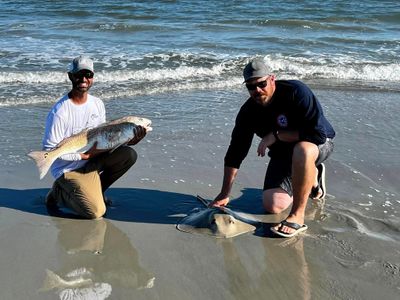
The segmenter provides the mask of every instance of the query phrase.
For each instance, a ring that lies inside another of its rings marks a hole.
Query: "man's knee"
[[[98,205],[93,205],[93,206],[82,211],[79,214],[83,217],[87,219],[97,219],[101,217],[105,214],[106,210],[106,208],[105,203],[102,203]]]
[[[130,166],[134,165],[137,160],[137,158],[138,156],[136,151],[132,148],[128,146],[124,146],[126,147],[121,147],[121,151],[123,151],[123,154],[122,154],[126,161],[126,163],[130,165]]]
[[[293,151],[293,161],[300,161],[304,162],[308,160],[312,162],[315,162],[317,158],[319,153],[318,146],[310,142],[302,141],[296,144]]]
[[[101,217],[105,214],[106,210],[106,206],[104,201],[103,194],[93,193],[95,194],[77,195],[68,201],[67,206],[71,208],[76,213],[80,216],[86,219],[97,219]]]
[[[265,210],[269,213],[276,214],[280,213],[288,208],[292,202],[292,197],[287,194],[287,192],[280,188],[276,188],[272,189],[266,190],[263,193],[263,205]]]

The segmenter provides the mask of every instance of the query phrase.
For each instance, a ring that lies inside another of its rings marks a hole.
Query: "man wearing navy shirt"
[[[263,205],[268,213],[279,213],[286,209],[292,204],[291,210],[286,220],[271,229],[274,233],[284,237],[291,237],[308,228],[304,221],[305,210],[308,198],[321,199],[325,196],[325,168],[322,162],[327,159],[333,150],[333,139],[335,135],[335,131],[325,117],[321,105],[308,86],[298,80],[276,80],[262,60],[254,60],[244,67],[243,75],[250,97],[242,106],[237,116],[230,143],[225,159],[224,176],[221,191],[209,206],[224,206],[228,204],[232,186],[243,159],[247,156],[254,134],[261,138],[257,151],[259,156],[264,156],[267,148],[270,159],[265,177],[263,192]]]

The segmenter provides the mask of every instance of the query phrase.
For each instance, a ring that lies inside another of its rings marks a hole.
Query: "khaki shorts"
[[[106,189],[119,178],[136,162],[137,156],[136,151],[127,146],[123,146],[116,149],[115,151],[102,154],[89,161],[84,167],[70,172],[65,173],[54,182],[51,192],[51,196],[55,199],[58,206],[64,206],[71,209],[80,216],[85,218],[94,219],[101,217],[105,214],[106,208],[103,194]]]

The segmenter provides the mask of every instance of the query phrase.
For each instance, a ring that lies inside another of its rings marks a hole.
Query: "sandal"
[[[318,183],[317,187],[312,187],[310,195],[310,199],[311,198],[315,200],[320,199],[324,199],[326,194],[325,174],[325,167],[323,163],[321,163],[321,164],[317,166],[318,172]]]
[[[279,225],[278,229],[274,228],[276,227],[271,227],[271,231],[272,231],[276,234],[283,237],[288,238],[292,237],[308,229],[308,226],[305,224],[301,225],[297,223],[291,222],[284,220]],[[285,226],[294,229],[295,231],[291,233],[287,233],[282,231],[282,227]]]

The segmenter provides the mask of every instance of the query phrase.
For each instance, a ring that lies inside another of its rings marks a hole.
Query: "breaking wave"
[[[210,55],[202,55],[170,53],[153,55],[149,54],[140,58],[108,58],[104,60],[96,61],[95,89],[105,99],[166,92],[205,89],[242,88],[242,69],[249,59],[248,57],[239,57],[233,58]],[[316,82],[333,87],[337,85],[364,88],[369,88],[373,87],[400,90],[400,62],[378,62],[366,59],[360,59],[349,56],[321,56],[309,55],[300,57],[280,55],[269,55],[262,57],[270,67],[278,79],[299,79],[308,82]],[[64,66],[60,64],[58,70],[51,69],[47,71],[23,71],[13,70],[0,72],[0,85],[5,92],[1,95],[0,106],[5,106],[51,102],[69,87],[70,83]]]

